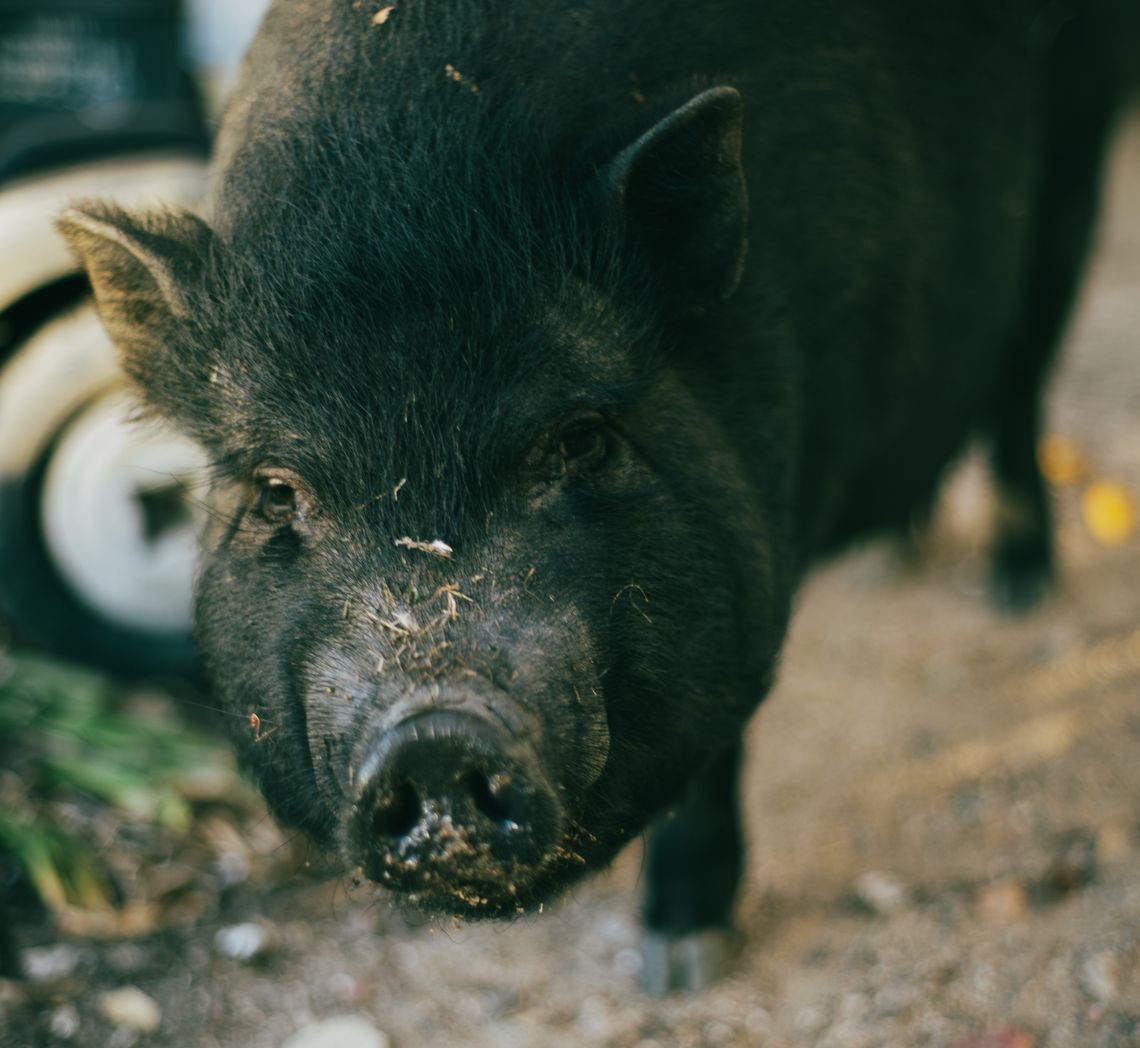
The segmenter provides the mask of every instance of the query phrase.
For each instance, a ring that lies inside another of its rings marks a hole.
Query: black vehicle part
[[[0,182],[98,157],[172,149],[206,155],[209,137],[193,81],[183,66],[181,0],[41,0],[33,6],[22,0],[0,0]]]

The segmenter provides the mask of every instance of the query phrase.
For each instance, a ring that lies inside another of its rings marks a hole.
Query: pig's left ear
[[[729,297],[740,281],[746,253],[747,190],[741,159],[743,101],[737,89],[718,87],[705,91],[661,120],[621,153],[604,170],[624,212],[627,231],[642,242],[662,266],[669,290],[687,305],[705,305]]]
[[[189,317],[187,292],[203,262],[212,234],[203,221],[186,213],[164,212],[135,216],[114,205],[94,201],[69,208],[58,218],[57,225],[88,274],[100,317],[117,348],[123,367],[161,411],[163,397],[151,395],[153,387],[162,385],[155,375],[166,370],[162,356],[170,353],[177,331]]]

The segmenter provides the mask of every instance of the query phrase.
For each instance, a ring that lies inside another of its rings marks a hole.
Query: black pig
[[[813,560],[869,529],[902,526],[931,499],[939,474],[975,432],[990,437],[1000,496],[994,591],[1014,608],[1036,600],[1051,575],[1048,510],[1034,458],[1042,377],[1074,291],[1093,215],[1102,148],[1118,99],[1123,3],[787,0],[510,2],[447,0],[278,0],[255,41],[221,127],[208,219],[173,213],[130,214],[97,202],[69,210],[60,225],[90,273],[99,310],[146,402],[199,439],[216,461],[197,599],[197,639],[219,699],[233,715],[239,750],[277,813],[375,880],[428,908],[492,917],[524,911],[608,859],[670,807],[650,837],[645,922],[665,943],[657,984],[696,983],[710,973],[716,935],[682,952],[685,936],[726,930],[743,857],[735,789],[742,727],[771,685],[795,587]]]

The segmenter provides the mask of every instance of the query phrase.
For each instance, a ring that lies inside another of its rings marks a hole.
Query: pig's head
[[[760,486],[689,379],[702,371],[715,391],[719,364],[710,319],[738,281],[744,257],[745,197],[740,165],[740,98],[722,88],[701,95],[578,179],[493,141],[479,154],[393,162],[362,184],[358,137],[277,138],[226,171],[211,226],[186,214],[131,215],[104,204],[72,208],[60,224],[90,274],[99,311],[146,403],[199,439],[214,461],[196,604],[196,635],[216,694],[230,715],[239,752],[277,813],[383,884],[427,907],[474,914],[513,914],[610,857],[732,740],[767,686],[786,615],[786,590],[774,561],[777,485]]]

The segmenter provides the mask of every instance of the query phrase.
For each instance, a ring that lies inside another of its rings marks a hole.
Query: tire
[[[0,608],[18,637],[60,655],[131,676],[194,675],[195,661],[190,641],[190,611],[197,509],[192,487],[205,462],[198,447],[167,429],[131,422],[132,404],[122,385],[110,344],[89,301],[35,329],[0,367]]]

